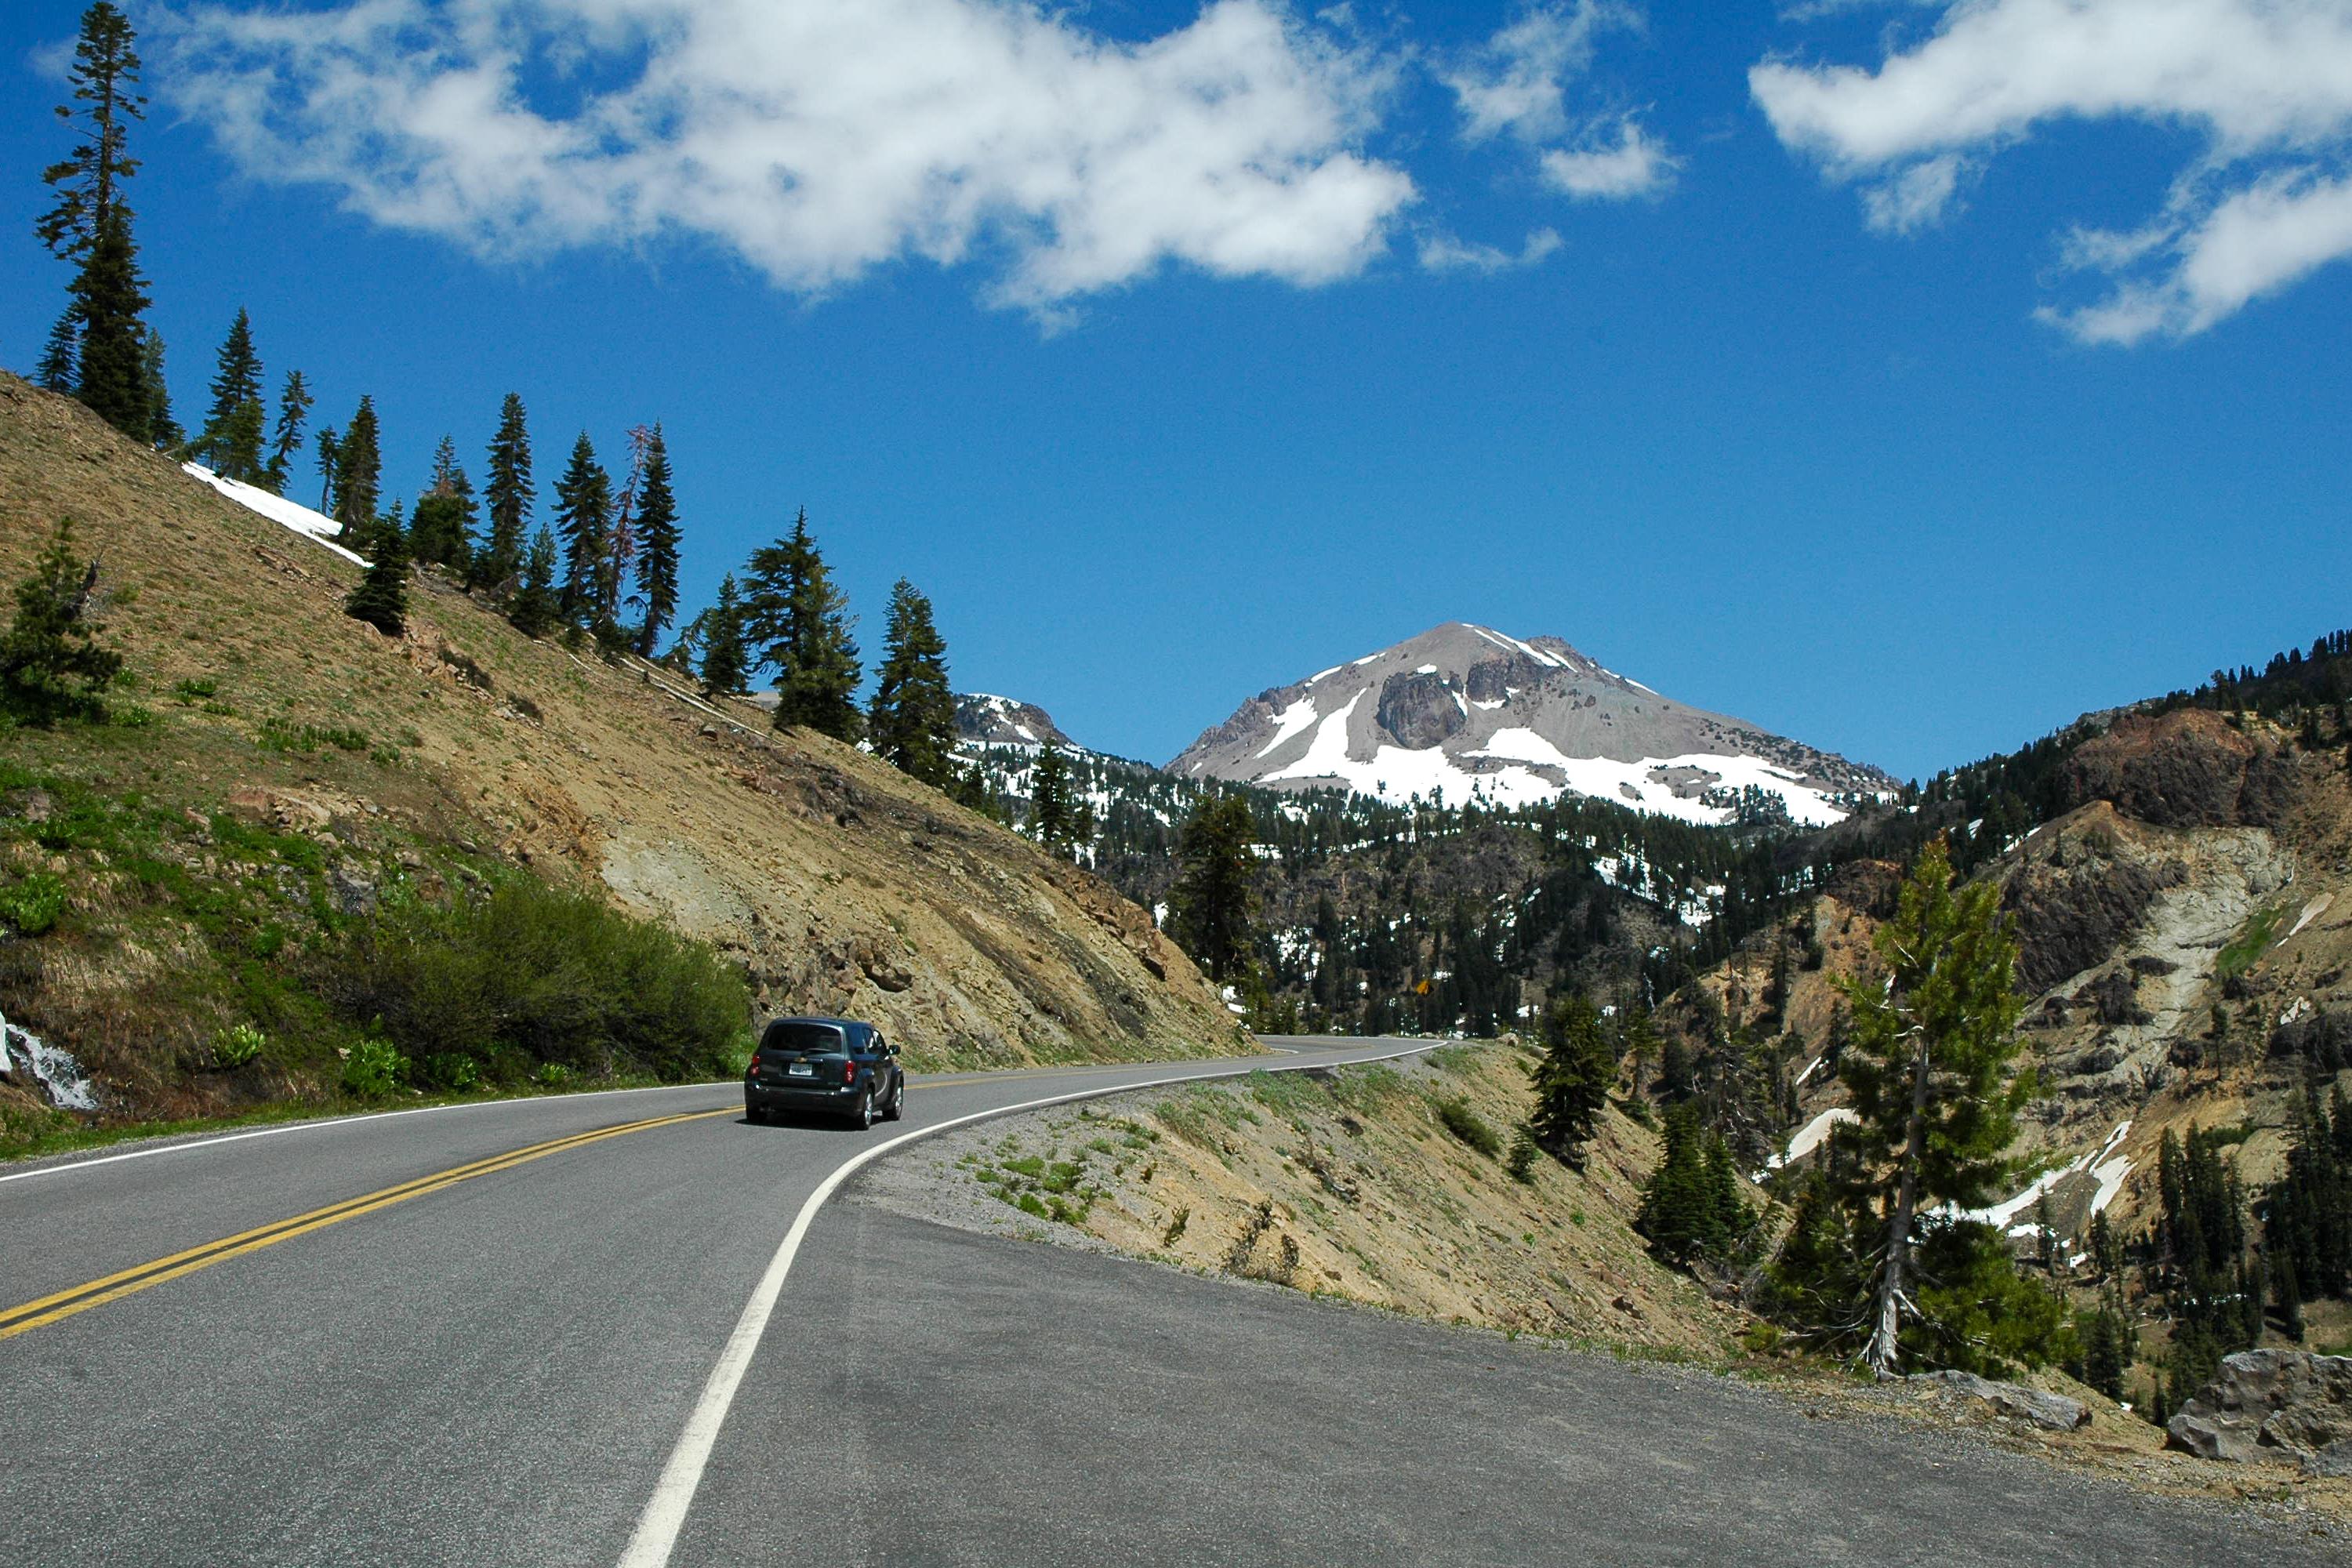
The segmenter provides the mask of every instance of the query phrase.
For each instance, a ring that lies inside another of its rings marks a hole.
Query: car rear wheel
[[[902,1074],[895,1083],[888,1101],[883,1114],[885,1120],[895,1121],[900,1120],[903,1114],[903,1103],[906,1089]]]
[[[877,1110],[873,1089],[870,1084],[859,1097],[857,1105],[852,1116],[852,1124],[862,1130],[870,1130],[877,1119]]]

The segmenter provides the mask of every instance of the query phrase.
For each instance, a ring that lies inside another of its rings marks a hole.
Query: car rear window
[[[761,1042],[762,1050],[837,1052],[843,1048],[842,1032],[837,1028],[823,1025],[780,1022],[771,1025]]]

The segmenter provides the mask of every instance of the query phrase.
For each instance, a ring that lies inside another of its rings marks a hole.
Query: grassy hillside
[[[79,406],[0,374],[0,579],[20,580],[60,517],[74,520],[80,551],[100,556],[103,626],[133,677],[109,726],[12,730],[0,747],[0,896],[56,903],[53,920],[0,921],[0,1013],[79,1058],[110,1116],[193,1115],[335,1092],[367,999],[365,952],[389,952],[443,910],[523,873],[704,942],[743,976],[759,1014],[837,1010],[877,1020],[926,1068],[1226,1052],[1246,1045],[1212,989],[1140,911],[1092,879],[856,751],[814,736],[774,735],[750,704],[708,710],[660,671],[529,639],[446,581],[419,573],[405,636],[390,639],[341,612],[358,569],[125,442]],[[223,1039],[258,1026],[269,1042],[253,1059]]]

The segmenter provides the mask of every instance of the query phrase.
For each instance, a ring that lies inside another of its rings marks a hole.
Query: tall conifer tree
[[[731,573],[723,578],[715,605],[696,618],[695,635],[701,649],[698,672],[705,697],[742,693],[749,676],[749,655],[745,646],[744,613],[737,580]]]
[[[804,509],[798,514],[792,535],[753,553],[745,604],[746,636],[764,664],[777,669],[775,727],[809,727],[840,740],[855,741],[863,721],[853,697],[862,673],[845,597],[835,586],[809,531]]]
[[[1876,1373],[1892,1373],[1897,1365],[1902,1317],[1916,1283],[1916,1227],[1922,1212],[1947,1204],[1961,1209],[1981,1206],[2008,1167],[2001,1155],[2016,1134],[2017,1111],[2032,1092],[2032,1078],[2009,1072],[2018,1044],[2013,1032],[2023,1005],[2012,987],[2016,948],[1999,914],[2000,887],[1987,881],[1955,891],[1949,854],[1940,837],[1926,847],[1899,896],[1897,911],[1874,940],[1885,973],[1845,981],[1840,985],[1853,1012],[1853,1032],[1839,1066],[1859,1117],[1851,1139],[1866,1163],[1883,1235],[1871,1333],[1863,1358]]]
[[[337,445],[331,479],[331,514],[341,526],[340,540],[363,542],[352,546],[370,553],[368,542],[376,530],[380,503],[381,459],[378,422],[370,396],[364,395]]]
[[[266,416],[262,401],[262,366],[254,346],[247,310],[240,308],[216,356],[216,373],[210,385],[211,400],[203,429],[195,444],[196,454],[221,477],[252,484],[259,483],[263,475],[263,447]]]
[[[302,433],[308,412],[315,401],[299,369],[288,372],[279,395],[278,412],[260,484],[275,494],[283,495],[290,478],[291,461],[302,444]]]
[[[409,530],[410,550],[415,560],[456,568],[468,565],[472,554],[471,535],[477,516],[471,482],[458,462],[453,439],[446,434],[436,447],[433,474],[413,513]]]
[[[332,516],[334,489],[341,447],[341,438],[337,427],[331,425],[322,427],[315,437],[316,468],[322,483],[318,510],[323,515]]]
[[[678,595],[678,563],[681,531],[677,513],[670,465],[661,427],[658,424],[652,430],[646,448],[637,502],[637,599],[644,612],[636,634],[636,650],[643,658],[652,658],[662,630],[675,618]]]
[[[1179,853],[1181,870],[1170,893],[1170,931],[1212,979],[1224,984],[1246,983],[1254,972],[1258,868],[1256,825],[1246,799],[1239,794],[1203,793],[1182,827]]]
[[[80,326],[76,310],[69,304],[58,319],[48,335],[36,375],[37,382],[44,389],[62,395],[72,396],[79,383]]]
[[[956,707],[945,662],[945,645],[936,629],[930,601],[902,577],[894,586],[885,634],[884,656],[868,716],[868,734],[878,755],[917,779],[944,791],[955,782]]]
[[[64,159],[43,171],[57,197],[36,225],[37,235],[55,256],[78,264],[67,313],[74,338],[74,393],[122,433],[143,442],[152,438],[153,403],[144,374],[146,346],[141,314],[149,302],[138,270],[131,213],[121,187],[140,167],[127,153],[128,125],[143,117],[145,99],[137,91],[141,65],[129,19],[110,0],[97,0],[83,14],[69,78],[74,103],[58,107],[58,118],[78,126],[83,138]],[[62,370],[64,355],[49,354],[45,369]]]
[[[489,534],[477,563],[476,584],[495,592],[508,592],[521,570],[535,496],[530,447],[524,405],[518,394],[509,393],[503,402],[499,426],[489,449],[487,484],[484,495]]]
[[[600,622],[605,606],[601,604],[600,581],[609,552],[612,519],[611,478],[597,461],[589,435],[583,430],[576,440],[567,468],[555,486],[557,503],[554,523],[564,553],[559,607],[562,617],[575,624]]]
[[[106,209],[72,288],[74,308],[81,324],[77,397],[126,437],[146,445],[152,438],[152,399],[147,381],[145,328],[141,314],[150,302],[138,269],[127,210],[119,201]]]
[[[555,541],[544,526],[536,531],[520,566],[520,584],[508,602],[507,612],[511,624],[529,637],[543,637],[560,620],[560,604],[555,584],[558,555]]]
[[[144,329],[142,364],[142,382],[149,410],[149,440],[158,450],[173,451],[181,447],[186,437],[173,416],[164,373],[165,344],[159,332],[151,325]]]

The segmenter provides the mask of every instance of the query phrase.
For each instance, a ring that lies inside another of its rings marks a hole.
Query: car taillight
[[[858,1071],[858,1066],[854,1058],[844,1061],[844,1080],[845,1084],[854,1082]]]

